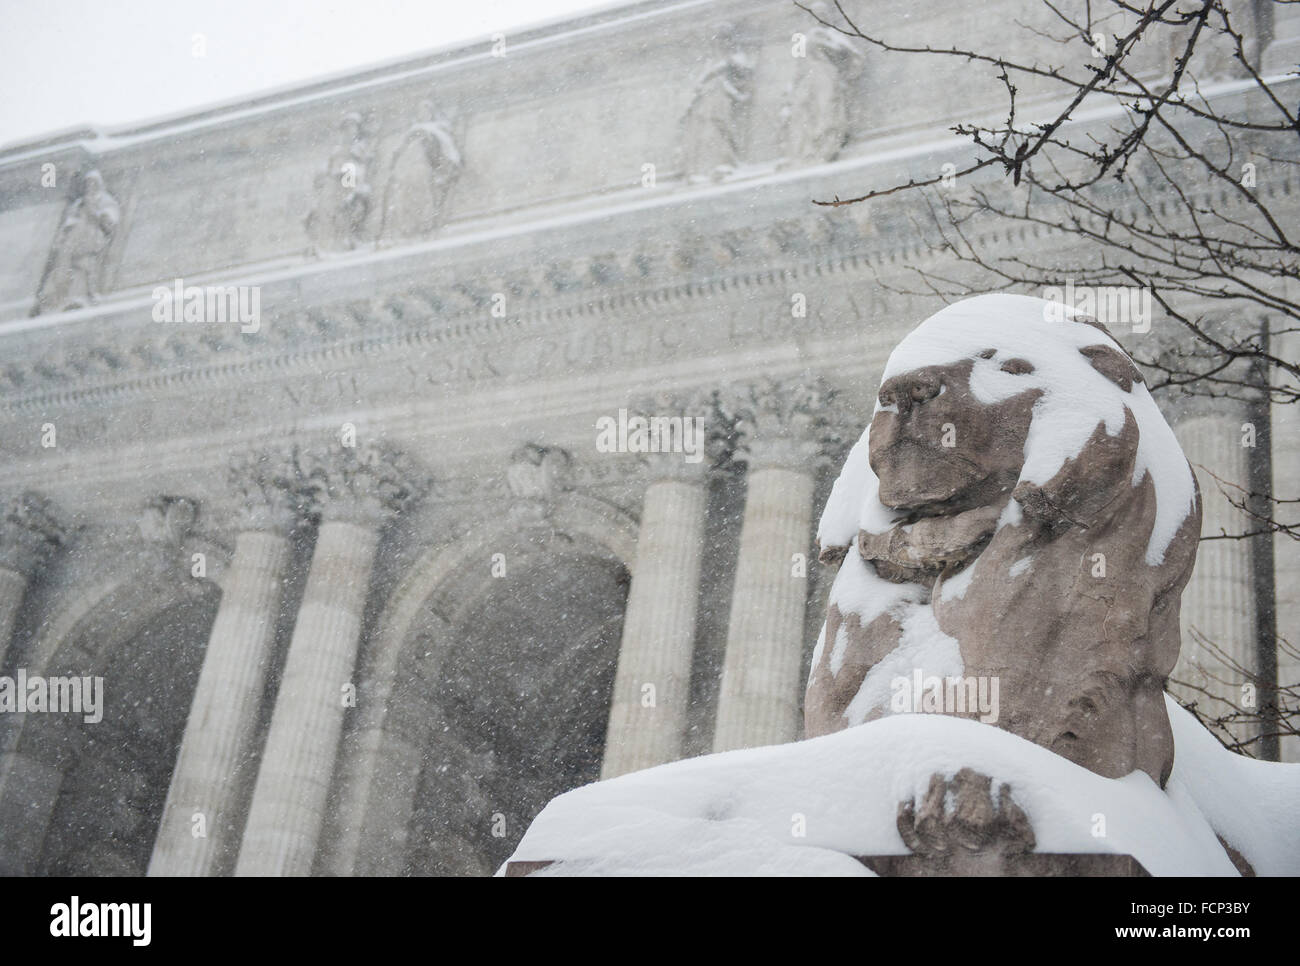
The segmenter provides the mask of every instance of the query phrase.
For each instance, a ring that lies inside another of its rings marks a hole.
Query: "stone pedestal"
[[[808,561],[814,556],[811,547],[814,480],[819,455],[824,397],[820,391],[774,385],[752,393],[741,408],[741,457],[748,465],[747,488],[714,739],[715,752],[792,741],[801,734],[799,707]]]
[[[1016,877],[1151,877],[1139,861],[1131,855],[1111,853],[1029,853],[1016,855],[988,855],[982,867],[964,867],[961,874],[969,876]],[[947,877],[954,874],[950,864],[925,856],[909,854],[858,856],[853,857],[880,877]],[[525,877],[547,870],[559,871],[563,863],[552,860],[508,861],[503,876],[508,878]]]
[[[642,511],[635,569],[627,603],[601,777],[608,778],[679,759],[688,704],[707,495],[705,463],[687,464],[681,454],[657,454],[651,458],[655,477],[646,490]]]
[[[854,857],[879,877],[948,877],[953,875],[1007,877],[1151,877],[1137,859],[1131,855],[1114,853],[1028,853],[1011,855],[990,854],[978,856],[976,862],[968,862],[959,872],[954,870],[953,863],[926,856],[912,854],[865,856]]]

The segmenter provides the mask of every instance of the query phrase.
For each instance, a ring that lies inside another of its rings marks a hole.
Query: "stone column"
[[[296,522],[299,499],[292,462],[263,456],[231,466],[231,481],[243,497],[233,558],[224,578],[220,606],[212,627],[149,867],[149,875],[195,876],[227,874],[234,864],[242,826],[237,781],[240,766],[252,752],[259,709],[264,695],[290,555],[289,536]]]
[[[324,815],[346,708],[353,705],[349,692],[355,690],[354,675],[363,612],[381,529],[419,489],[409,466],[392,450],[373,448],[359,452],[346,449],[331,459],[305,458],[302,476],[315,486],[314,502],[322,520],[288,653],[236,867],[236,875],[307,875],[311,872]]]
[[[1182,598],[1182,652],[1172,677],[1223,699],[1218,701],[1193,689],[1173,687],[1184,699],[1196,700],[1203,711],[1215,718],[1242,704],[1242,688],[1255,668],[1255,592],[1250,540],[1201,540],[1194,571]],[[1196,474],[1203,507],[1202,537],[1244,533],[1254,528],[1249,518],[1233,506],[1225,492],[1239,502],[1248,491],[1250,447],[1243,446],[1246,409],[1229,400],[1191,400],[1187,415],[1175,424],[1175,433]],[[1233,729],[1240,740],[1254,733]]]
[[[677,760],[681,754],[688,705],[707,498],[707,461],[701,448],[699,461],[689,464],[682,453],[660,453],[647,456],[651,479],[644,496],[637,545],[637,555],[625,615],[602,769],[603,779]],[[678,405],[675,413],[691,415],[692,407]]]
[[[0,753],[0,876],[34,876],[54,806],[58,799],[64,776],[62,768],[47,761],[41,756],[13,748],[8,748]]]
[[[1276,627],[1280,639],[1277,659],[1279,687],[1300,687],[1300,542],[1284,533],[1277,533],[1273,539],[1275,579]],[[1277,500],[1293,502],[1274,504],[1273,511],[1280,521],[1293,522],[1300,518],[1300,402],[1287,403],[1279,400],[1271,405],[1273,497]],[[1300,359],[1300,332],[1274,332],[1270,339],[1273,355],[1290,360]],[[1279,759],[1286,762],[1300,762],[1300,737],[1285,737],[1280,740]],[[1275,384],[1300,392],[1300,381],[1281,373],[1274,372]],[[1292,327],[1290,320],[1279,316],[1274,323],[1274,328],[1286,329]],[[1280,695],[1283,704],[1293,707],[1300,696],[1288,699],[1285,695]],[[1300,286],[1291,285],[1289,295],[1293,300],[1300,294]],[[1296,13],[1296,23],[1300,28],[1300,13]]]
[[[11,501],[0,521],[0,669],[4,666],[16,619],[30,580],[35,576],[65,539],[64,530],[55,517],[53,505],[38,494],[28,491]]]
[[[793,741],[800,735],[799,709],[808,559],[812,558],[812,503],[816,473],[822,453],[825,395],[820,389],[772,384],[749,394],[740,411],[741,450],[737,456],[748,465],[747,488],[714,739],[715,752]]]

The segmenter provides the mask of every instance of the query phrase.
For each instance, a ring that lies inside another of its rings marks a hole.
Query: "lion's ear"
[[[849,546],[822,546],[820,541],[816,541],[817,555],[818,562],[824,565],[838,567],[843,561],[849,551]]]
[[[1074,526],[1090,526],[1099,515],[1105,512],[1117,493],[1131,488],[1139,438],[1138,424],[1131,411],[1125,408],[1125,424],[1117,436],[1108,433],[1104,421],[1099,422],[1089,440],[1077,454],[1066,459],[1054,477],[1041,486],[1022,480],[1011,494],[1021,505],[1027,517],[1036,520],[1055,536]]]
[[[1088,360],[1094,369],[1121,388],[1125,392],[1131,391],[1133,385],[1143,383],[1143,376],[1134,363],[1124,353],[1103,344],[1083,347],[1079,350]]]

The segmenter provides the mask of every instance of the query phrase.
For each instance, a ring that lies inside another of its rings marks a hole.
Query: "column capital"
[[[34,491],[25,491],[9,503],[0,519],[0,566],[13,570],[29,578],[39,571],[53,553],[67,541],[67,531],[57,518],[54,503]]]
[[[236,512],[236,529],[240,532],[268,532],[288,535],[305,517],[307,503],[300,486],[292,451],[263,450],[235,457],[227,467],[227,479],[231,489],[244,499]]]
[[[425,494],[432,483],[413,460],[396,448],[385,443],[376,443],[363,446],[335,448],[327,451],[307,450],[297,452],[297,466],[300,480],[309,505],[323,520],[349,522],[378,529],[412,502]]]
[[[672,436],[670,448],[663,451],[638,454],[649,482],[672,481],[699,483],[705,480],[709,471],[718,463],[725,440],[724,421],[718,417],[718,391],[712,387],[697,386],[673,389],[661,389],[634,400],[629,408],[629,413],[641,416],[652,422],[658,419]]]
[[[736,460],[748,464],[751,470],[762,468],[782,468],[811,472],[826,459],[829,433],[827,409],[834,394],[819,380],[784,380],[766,379],[731,390],[726,401],[735,413],[738,438]]]

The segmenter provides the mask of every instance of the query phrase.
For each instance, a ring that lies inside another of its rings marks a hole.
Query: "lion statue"
[[[956,302],[926,320],[897,346],[888,360],[870,425],[850,453],[828,500],[818,531],[821,559],[839,565],[807,685],[804,727],[811,738],[903,710],[933,710],[975,717],[1017,734],[1107,778],[1142,770],[1163,787],[1173,765],[1173,739],[1162,692],[1180,651],[1180,596],[1193,568],[1202,517],[1194,473],[1130,358],[1101,324],[1060,304],[1024,296],[985,295]],[[931,681],[924,705],[908,692],[914,682]]]

